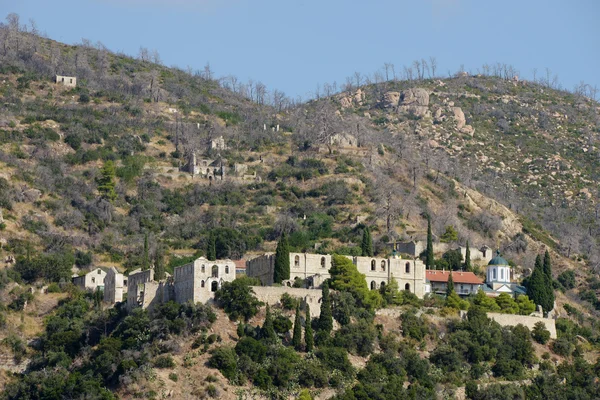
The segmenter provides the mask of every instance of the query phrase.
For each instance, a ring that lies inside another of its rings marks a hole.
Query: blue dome
[[[492,258],[488,264],[489,265],[495,265],[504,266],[504,265],[508,266],[509,264],[504,258],[500,256],[500,252],[498,249],[494,258]]]

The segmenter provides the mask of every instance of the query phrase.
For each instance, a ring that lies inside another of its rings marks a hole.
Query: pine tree
[[[468,271],[472,271],[472,269],[470,257],[470,250],[469,243],[468,239],[466,243],[465,260],[465,270]]]
[[[144,239],[143,259],[142,262],[142,270],[147,270],[150,268],[149,261],[149,250],[148,239],[148,235],[146,232]]]
[[[302,329],[300,315],[300,307],[299,302],[296,308],[296,313],[294,323],[293,331],[292,344],[297,351],[301,351],[302,339],[301,341]]]
[[[435,264],[432,239],[431,220],[429,216],[428,218],[427,239],[426,260],[425,264],[427,269],[433,269],[435,268]]]
[[[261,330],[261,335],[266,341],[270,342],[274,342],[277,337],[274,327],[273,319],[271,314],[269,305],[267,303],[266,310],[266,315],[264,323]]]
[[[312,351],[314,347],[314,338],[313,334],[312,325],[311,326],[312,321],[310,313],[310,308],[308,304],[306,304],[306,311],[305,334],[305,344],[306,352],[312,352]]]
[[[155,256],[154,265],[154,276],[156,281],[159,281],[164,279],[166,275],[165,273],[164,256],[164,251],[162,245],[159,244],[157,247]]]
[[[326,334],[330,334],[333,329],[333,320],[331,302],[328,283],[324,282],[322,289],[322,293],[321,312],[319,318],[319,331],[325,332]]]
[[[104,198],[112,202],[117,198],[117,194],[115,190],[115,179],[116,173],[114,163],[110,160],[105,162],[103,167],[100,172],[100,177],[96,178],[96,181],[98,186],[98,190],[102,198]]]
[[[210,261],[215,261],[216,259],[216,241],[215,237],[212,233],[208,238],[207,247],[207,259]]]
[[[454,292],[455,292],[454,286],[453,277],[452,271],[449,271],[449,275],[447,285],[446,292],[446,296],[448,297]]]
[[[290,268],[289,249],[289,245],[285,231],[281,236],[276,249],[274,270],[273,281],[275,283],[281,283],[282,281],[290,279]]]
[[[370,232],[370,230],[367,226],[363,231],[363,235],[361,245],[361,255],[364,256],[372,257],[374,253],[373,248],[372,238]]]

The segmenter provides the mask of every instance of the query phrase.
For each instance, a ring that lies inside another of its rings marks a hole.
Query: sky
[[[262,81],[268,88],[281,90],[291,97],[305,99],[314,95],[317,86],[336,81],[339,85],[356,72],[370,76],[386,63],[394,63],[397,72],[417,59],[436,57],[439,75],[447,76],[463,67],[474,74],[482,65],[500,62],[514,66],[522,79],[531,79],[535,68],[539,77],[548,67],[565,89],[571,89],[581,81],[600,87],[600,0],[506,0],[502,1],[468,0],[160,0],[0,0],[0,19],[12,12],[18,13],[23,23],[33,20],[48,37],[69,44],[80,43],[83,38],[102,43],[110,50],[136,56],[141,46],[157,51],[165,65],[201,71],[208,61],[216,76],[236,75],[241,81]]]

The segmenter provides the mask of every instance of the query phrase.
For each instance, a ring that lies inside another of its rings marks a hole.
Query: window
[[[495,268],[492,270],[493,276],[493,280],[496,280],[497,278],[497,271]]]
[[[225,274],[229,274],[229,267],[227,264],[225,267]]]
[[[212,274],[211,274],[213,278],[218,278],[218,267],[217,265],[213,265],[212,268]]]
[[[405,284],[405,289],[406,291],[410,291],[410,284],[408,283]]]
[[[93,278],[91,279],[92,283],[95,283],[95,277],[91,277]]]
[[[410,273],[410,262],[407,262],[405,265],[405,273]]]
[[[321,259],[321,267],[324,268],[326,267],[326,259],[327,258],[323,257]]]
[[[73,83],[73,79],[70,79],[70,83]]]
[[[381,262],[381,270],[385,272],[386,268],[386,262],[387,261],[383,260]]]
[[[500,269],[500,279],[503,280],[504,278],[504,269]]]
[[[97,275],[98,273],[100,275],[102,271],[100,270],[102,269],[98,269],[97,271]]]
[[[386,283],[383,281],[382,281],[380,285],[380,288],[384,288]]]
[[[371,271],[375,271],[376,269],[376,262],[377,261],[373,260],[371,262]]]
[[[201,282],[201,287],[204,288],[205,286],[205,282],[203,279]]]
[[[294,259],[294,265],[295,267],[299,267],[300,265],[300,258],[297,254]]]
[[[211,290],[212,292],[216,292],[218,289],[218,283],[217,281],[213,281],[211,284]]]
[[[376,290],[376,282],[374,281],[372,281],[370,285],[371,290]]]
[[[63,76],[61,82],[64,82],[65,81],[64,78]]]
[[[485,259],[486,255],[487,250],[485,249],[483,249],[482,251],[482,255]]]
[[[205,273],[206,270],[205,265],[202,265],[201,268],[201,272],[204,273]]]

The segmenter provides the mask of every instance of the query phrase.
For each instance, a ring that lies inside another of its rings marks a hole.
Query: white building
[[[104,280],[107,274],[105,270],[101,268],[96,268],[89,272],[84,275],[72,277],[72,281],[74,285],[84,290],[88,290],[95,291],[96,289],[103,290],[104,288]]]
[[[64,76],[56,75],[55,82],[59,84],[61,84],[68,87],[76,87],[77,82],[77,78],[72,76]]]
[[[486,284],[483,288],[484,292],[489,296],[496,297],[503,293],[506,293],[515,296],[522,294],[526,294],[526,288],[517,284],[512,282],[512,269],[507,261],[501,256],[498,250],[495,257],[491,259],[487,266],[486,275]]]

